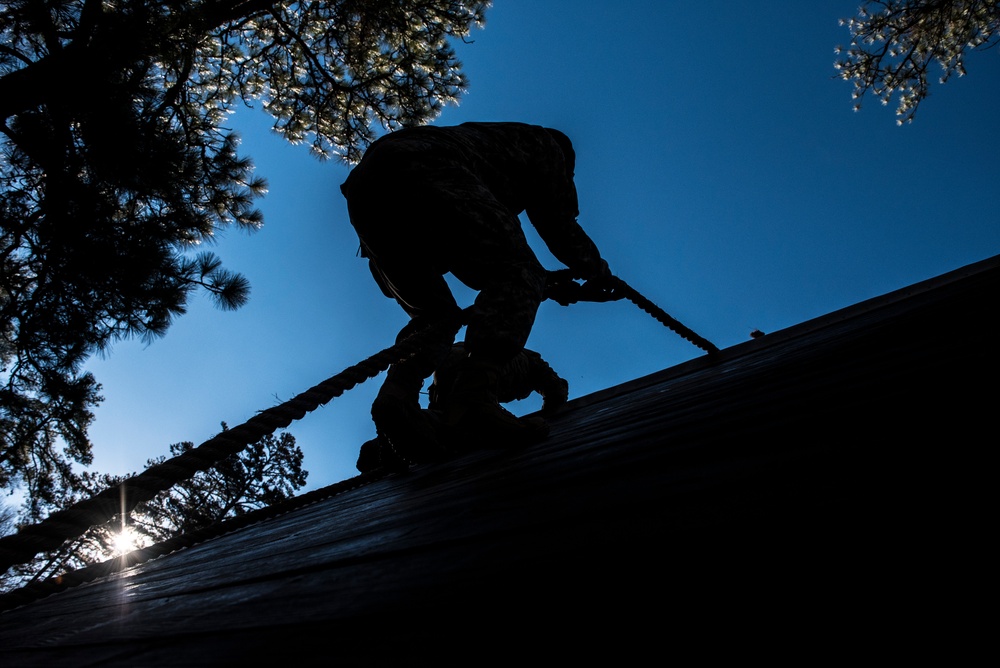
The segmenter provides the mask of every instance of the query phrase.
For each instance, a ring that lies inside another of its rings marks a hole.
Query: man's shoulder
[[[384,135],[370,146],[365,157],[370,161],[375,155],[403,157],[410,160],[449,160],[486,173],[516,169],[518,164],[535,174],[538,170],[571,173],[575,157],[572,145],[562,132],[539,125],[514,121],[470,121],[455,125],[426,125],[403,128]]]
[[[547,137],[553,132],[559,132],[540,125],[514,121],[470,121],[454,126],[449,126],[459,131],[468,131],[485,134],[530,137]]]
[[[485,139],[494,138],[504,138],[513,141],[523,140],[548,142],[554,138],[558,140],[567,137],[560,131],[535,124],[515,121],[470,121],[455,125],[442,125],[430,124],[418,126],[410,126],[393,131],[381,137],[376,143],[394,143],[398,141],[429,140],[455,138],[474,139],[478,137]]]
[[[544,130],[543,126],[539,125],[516,121],[468,121],[453,127],[464,127],[483,130],[491,130],[521,132],[535,132]]]
[[[457,132],[465,132],[481,138],[487,142],[515,150],[539,151],[543,154],[555,151],[557,146],[563,154],[574,156],[572,143],[566,134],[556,129],[540,125],[521,122],[468,122],[455,126]]]

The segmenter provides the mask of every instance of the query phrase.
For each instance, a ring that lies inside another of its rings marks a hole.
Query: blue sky
[[[853,113],[850,84],[834,78],[834,47],[850,40],[838,21],[856,11],[856,0],[762,3],[739,0],[614,2],[566,0],[499,0],[469,44],[456,45],[471,85],[459,106],[448,108],[436,122],[519,121],[559,128],[576,144],[581,222],[619,277],[720,349],[744,342],[755,327],[770,333],[1000,253],[1000,215],[997,208],[1000,61],[995,50],[970,55],[966,77],[933,87],[912,125],[897,128],[893,109],[872,100]],[[253,286],[250,303],[238,312],[221,312],[199,295],[165,337],[148,345],[126,340],[89,364],[105,395],[91,431],[95,456],[92,470],[120,474],[140,471],[148,458],[169,454],[169,444],[187,440],[199,445],[217,433],[223,420],[233,427],[391,345],[407,318],[394,302],[382,296],[356,252],[358,244],[338,188],[350,169],[343,163],[317,161],[304,146],[289,146],[272,133],[264,112],[251,110],[232,119],[270,192],[260,203],[267,223],[256,235],[227,230],[213,249],[229,268],[247,275]],[[673,366],[704,353],[626,301],[604,304],[542,305],[529,341],[569,383],[571,399]],[[380,375],[289,426],[305,454],[309,490],[352,477],[359,446],[375,434],[369,413]],[[529,238],[547,268],[560,268],[528,228]],[[460,305],[470,304],[473,294],[455,285]],[[538,407],[531,399],[513,408],[522,414]]]

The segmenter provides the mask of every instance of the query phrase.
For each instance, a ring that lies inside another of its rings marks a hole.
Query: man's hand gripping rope
[[[640,294],[619,278],[608,273],[602,277],[592,278],[581,284],[572,270],[567,269],[548,272],[545,297],[565,306],[581,301],[601,302],[614,301],[625,298],[637,305],[641,309],[682,337],[709,353],[715,353],[719,351],[717,347],[682,324]]]
[[[584,283],[579,283],[572,269],[549,271],[546,284],[546,298],[551,299],[564,306],[581,301],[600,302],[615,301],[625,297],[618,288],[621,284],[619,279],[609,274],[605,277],[588,279]]]

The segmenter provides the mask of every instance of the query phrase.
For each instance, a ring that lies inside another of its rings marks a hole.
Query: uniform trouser
[[[476,278],[485,278],[480,291],[467,315],[466,348],[472,356],[499,366],[514,358],[525,346],[543,297],[545,274],[541,266],[498,263],[486,272],[479,268]],[[444,322],[459,315],[459,308],[443,276],[429,272],[425,268],[401,268],[393,266],[385,270],[376,261],[371,261],[371,269],[378,282],[386,287],[412,319],[396,336],[397,343],[434,324]],[[423,344],[417,354],[389,369],[389,379],[409,386],[419,379],[418,388],[447,357],[454,339],[454,331],[443,327],[438,334],[423,338]],[[406,278],[397,278],[395,273],[402,270]]]
[[[471,356],[502,366],[524,348],[544,293],[546,272],[527,243],[519,219],[504,207],[478,181],[452,178],[445,184],[433,179],[421,181],[412,175],[389,193],[361,191],[348,195],[348,207],[373,275],[385,295],[394,298],[412,319],[397,335],[397,342],[432,323],[457,316],[459,308],[443,275],[450,273],[478,293],[468,315],[465,344]],[[390,369],[388,379],[409,384],[418,379],[417,390],[446,357],[455,337],[446,333],[429,341],[420,353]]]

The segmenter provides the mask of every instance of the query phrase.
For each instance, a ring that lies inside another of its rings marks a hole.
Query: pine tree
[[[137,505],[126,518],[117,516],[68,541],[58,549],[41,553],[28,563],[16,566],[0,581],[0,590],[9,590],[31,582],[44,580],[109,559],[125,550],[166,541],[189,532],[207,528],[219,522],[279,503],[291,497],[306,484],[308,472],[302,468],[303,453],[290,433],[267,435],[237,454],[227,457],[214,466]],[[74,490],[60,489],[60,500],[52,506],[36,503],[34,513],[22,514],[22,519],[30,523],[48,512],[70,507],[77,501],[118,486],[131,477],[88,472],[81,475],[78,488]],[[0,507],[0,535],[14,532],[14,515],[9,508]],[[184,442],[169,446],[172,457],[193,449],[194,443]],[[162,456],[147,461],[147,468],[162,463],[167,458]]]
[[[850,29],[852,40],[848,48],[838,47],[837,52],[843,56],[834,64],[842,78],[854,83],[855,110],[860,109],[862,100],[870,91],[886,106],[896,97],[898,124],[912,122],[917,108],[929,93],[929,72],[936,61],[941,67],[940,83],[945,83],[952,75],[965,76],[965,57],[968,50],[984,50],[997,44],[1000,39],[1000,0],[873,0],[863,3],[856,17],[840,21]]]
[[[91,446],[87,433],[101,389],[93,375],[80,372],[86,359],[122,337],[159,338],[185,309],[191,292],[204,289],[222,309],[236,309],[249,299],[246,278],[225,268],[213,253],[199,250],[228,225],[256,231],[263,221],[253,202],[265,192],[265,182],[254,175],[251,161],[237,153],[238,140],[224,125],[236,104],[259,105],[274,118],[274,128],[291,142],[309,141],[315,155],[355,161],[380,130],[425,123],[460,96],[467,83],[452,45],[482,23],[489,2],[446,0],[327,0],[311,2],[248,0],[14,0],[0,5],[0,487],[22,486],[43,502],[51,502],[61,488],[79,485],[71,465],[90,463]]]

